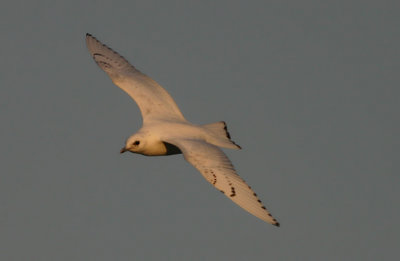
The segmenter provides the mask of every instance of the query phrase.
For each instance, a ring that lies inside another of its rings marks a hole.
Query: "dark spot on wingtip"
[[[104,62],[100,61],[96,61],[97,64],[103,69],[108,68],[112,68],[111,64]]]
[[[93,56],[101,56],[106,58],[108,58],[103,55],[104,54],[97,53],[93,53]]]
[[[280,227],[280,223],[278,222],[274,223],[276,224],[272,224],[275,225],[276,227]]]

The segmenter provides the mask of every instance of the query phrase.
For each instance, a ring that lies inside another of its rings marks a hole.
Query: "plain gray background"
[[[0,260],[395,260],[398,255],[400,228],[399,154],[400,1],[130,1],[5,1],[0,10],[1,45],[0,79],[1,155],[0,180]],[[188,120],[199,124],[225,120],[234,140],[243,147],[242,151],[225,150],[240,174],[254,189],[282,226],[277,228],[250,215],[232,203],[203,179],[199,173],[180,156],[154,157],[118,153],[126,138],[141,127],[141,117],[135,103],[109,80],[108,76],[97,67],[86,49],[84,35],[89,32],[127,58],[130,62],[164,86],[174,98]]]

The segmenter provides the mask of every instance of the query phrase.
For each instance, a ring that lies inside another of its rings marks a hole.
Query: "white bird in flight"
[[[230,161],[219,147],[234,149],[241,148],[231,140],[224,121],[203,125],[195,125],[186,120],[175,102],[165,89],[152,79],[139,71],[120,55],[102,43],[90,34],[86,34],[86,44],[93,58],[100,68],[106,72],[114,83],[128,94],[138,104],[143,120],[143,125],[141,129],[126,140],[125,146],[121,149],[121,153],[128,151],[149,156],[157,156],[178,154],[182,153],[185,159],[197,169],[204,177],[210,183],[235,203],[253,215],[268,223],[279,226],[278,222],[268,211],[256,194],[236,172]]]

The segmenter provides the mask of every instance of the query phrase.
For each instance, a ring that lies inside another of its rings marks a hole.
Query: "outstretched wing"
[[[175,102],[165,89],[149,77],[139,71],[124,58],[116,52],[102,43],[90,34],[86,34],[86,44],[93,58],[99,66],[102,69],[106,72],[115,84],[131,96],[139,106],[144,122],[153,119],[164,119],[181,120],[185,121],[184,117]]]
[[[206,180],[209,182],[235,203],[253,215],[263,220],[276,226],[280,226],[275,218],[271,215],[254,192],[236,172],[230,161],[224,153],[217,147],[200,140],[171,139],[166,141],[178,147],[182,152],[186,160],[199,170]]]

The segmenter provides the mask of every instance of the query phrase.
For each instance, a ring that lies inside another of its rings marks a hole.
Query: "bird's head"
[[[123,152],[129,151],[133,153],[139,153],[141,154],[145,145],[145,140],[141,135],[135,134],[134,134],[126,140],[125,146],[120,150],[120,153],[125,153]]]

